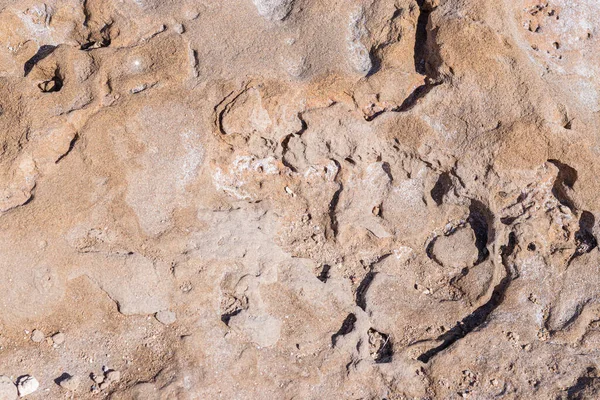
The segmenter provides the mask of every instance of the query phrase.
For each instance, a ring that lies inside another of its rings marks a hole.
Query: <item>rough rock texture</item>
[[[600,399],[600,223],[600,2],[587,0],[0,0],[0,370],[4,398],[14,398],[17,377],[35,376],[40,386],[26,398],[195,399]],[[47,335],[31,341],[34,328]]]

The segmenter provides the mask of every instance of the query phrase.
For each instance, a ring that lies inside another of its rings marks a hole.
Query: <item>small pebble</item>
[[[70,391],[76,391],[81,383],[81,379],[77,376],[73,376],[69,375],[64,378],[60,380],[59,385],[63,388]]]
[[[104,382],[104,376],[102,375],[93,374],[92,373],[91,378],[96,384],[102,384],[100,383]]]
[[[24,375],[19,378],[17,384],[18,393],[20,397],[26,396],[36,391],[39,387],[39,383],[36,378],[29,375]]]
[[[185,32],[185,28],[184,25],[180,24],[175,24],[173,27],[174,31],[179,34],[183,34]]]
[[[52,340],[54,344],[59,345],[63,344],[65,341],[65,337],[64,333],[60,332],[59,332],[52,335]]]
[[[45,336],[43,332],[37,329],[36,329],[32,332],[31,339],[32,341],[36,343],[41,343],[45,338]]]
[[[0,400],[13,400],[17,399],[18,395],[17,388],[9,377],[0,374]]]
[[[165,325],[169,325],[175,322],[176,320],[176,316],[175,312],[167,310],[162,310],[164,311],[160,311],[155,314],[155,318],[160,322]]]
[[[195,7],[191,6],[188,6],[183,8],[183,17],[187,20],[193,20],[199,17],[200,13]]]
[[[121,379],[121,375],[120,371],[113,370],[109,370],[111,371],[106,372],[105,377],[107,382],[111,383],[116,382],[117,382]]]

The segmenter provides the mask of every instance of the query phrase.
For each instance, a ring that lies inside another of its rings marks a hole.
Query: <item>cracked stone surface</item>
[[[0,398],[16,399],[18,383],[31,376],[40,384],[27,399],[391,399],[600,399],[600,179],[600,2],[589,0],[0,0]],[[31,339],[34,331],[43,333],[40,341]],[[78,384],[59,384],[75,376]]]

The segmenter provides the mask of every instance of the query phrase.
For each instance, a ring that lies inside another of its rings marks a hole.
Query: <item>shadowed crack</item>
[[[370,270],[361,282],[356,291],[356,303],[361,309],[366,310],[366,301],[365,297],[366,293],[376,274],[376,273]]]
[[[437,181],[433,188],[432,188],[430,192],[431,198],[435,201],[436,205],[440,206],[443,202],[444,197],[453,187],[453,183],[449,172],[444,172],[439,176]]]
[[[432,83],[428,81],[425,84],[418,87],[411,93],[395,111],[402,112],[408,111],[416,105],[420,99],[424,98],[433,88],[442,82],[438,82]]]
[[[353,331],[355,328],[355,324],[357,320],[355,314],[349,314],[345,319],[342,324],[339,330],[335,334],[331,336],[332,345],[334,348],[336,344],[339,337],[346,335]]]
[[[333,238],[337,237],[338,229],[338,224],[336,212],[336,208],[339,202],[340,195],[344,188],[342,183],[338,182],[339,187],[338,188],[333,195],[329,205],[328,214],[329,214],[331,229],[333,233]],[[340,168],[340,164],[336,161],[334,161],[337,167]]]
[[[241,308],[239,309],[237,309],[231,312],[225,313],[221,315],[221,321],[225,323],[227,325],[229,325],[230,319],[234,316],[238,315],[242,310]]]
[[[58,158],[55,162],[57,164],[70,153],[73,149],[76,143],[79,138],[79,134],[75,134],[69,145],[69,147],[67,151]]]
[[[469,208],[470,214],[468,218],[468,221],[475,234],[476,240],[476,246],[478,250],[478,258],[475,265],[477,265],[486,260],[489,256],[489,251],[487,247],[488,242],[493,241],[493,229],[490,228],[493,217],[491,211],[481,202],[472,198]]]
[[[24,65],[24,76],[28,75],[36,64],[51,54],[56,48],[56,46],[50,45],[42,45],[34,56],[29,59]]]
[[[416,30],[414,50],[414,58],[415,70],[419,73],[425,75],[426,73],[427,37],[427,27],[430,15],[433,10],[426,2],[425,0],[417,0],[420,12],[417,23]]]

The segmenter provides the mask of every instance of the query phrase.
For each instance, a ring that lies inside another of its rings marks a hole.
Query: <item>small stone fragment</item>
[[[118,382],[121,378],[121,374],[120,371],[113,370],[109,370],[111,371],[106,372],[105,377],[107,382],[110,383]]]
[[[446,236],[440,236],[433,245],[433,253],[437,261],[445,267],[454,269],[469,268],[476,264],[479,256],[479,251],[476,245],[477,239],[473,230],[468,227],[462,227],[451,234]]]
[[[52,336],[52,340],[55,345],[60,345],[64,343],[65,341],[65,337],[64,333],[60,332],[53,334]]]
[[[180,24],[175,24],[173,27],[174,31],[179,34],[183,34],[185,32],[185,28],[184,25]]]
[[[36,343],[41,343],[45,338],[45,336],[43,332],[37,329],[36,329],[32,332],[31,339],[32,341]]]
[[[64,378],[59,381],[59,386],[60,386],[65,389],[71,391],[76,391],[80,385],[81,381],[80,377],[76,376],[66,375]]]
[[[17,399],[18,395],[17,388],[9,377],[0,374],[0,400],[13,400]]]
[[[259,14],[260,15],[270,20],[275,21],[280,21],[286,18],[290,13],[292,11],[294,0],[253,0]]]
[[[28,395],[36,391],[39,387],[39,383],[35,377],[28,375],[23,375],[18,380],[17,386],[19,397],[23,397]]]
[[[348,43],[348,51],[349,61],[355,71],[363,75],[367,75],[373,66],[369,50],[365,44],[363,44],[362,39],[367,36],[368,32],[365,26],[365,18],[364,9],[360,8],[350,15],[349,32],[347,39]]]
[[[187,20],[194,20],[198,18],[200,14],[199,10],[196,8],[192,6],[188,5],[183,8],[182,13],[183,18]]]
[[[93,374],[92,373],[91,378],[96,384],[101,384],[105,379],[103,375]]]
[[[297,55],[292,55],[286,59],[282,60],[282,65],[286,70],[291,77],[295,78],[299,78],[303,76],[309,68],[309,66],[305,57],[295,54]]]
[[[165,325],[169,325],[175,322],[176,320],[176,316],[175,312],[168,310],[164,310],[156,313],[155,318],[160,322]]]

